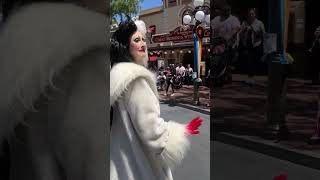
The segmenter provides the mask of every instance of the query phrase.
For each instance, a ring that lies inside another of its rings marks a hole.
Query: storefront
[[[168,33],[162,34],[156,34],[152,36],[151,42],[149,49],[150,54],[149,55],[151,59],[156,56],[160,59],[165,59],[164,65],[167,66],[170,64],[176,64],[181,63],[185,66],[189,63],[193,69],[194,61],[194,45],[192,36],[194,25],[189,26],[185,26],[181,26],[176,28]],[[210,27],[206,27],[204,32],[203,45],[202,51],[203,55],[202,61],[205,62],[208,58],[210,50],[209,47]],[[167,46],[162,44],[167,43]]]
[[[193,8],[192,1],[190,0],[188,1],[179,0],[175,1],[162,1],[164,2],[163,6],[150,9],[142,11],[139,18],[145,22],[147,27],[149,30],[148,37],[149,61],[149,65],[157,65],[157,68],[171,64],[175,64],[182,63],[185,67],[189,63],[194,70],[194,52],[193,31],[194,25],[186,26],[182,25],[182,18],[185,12]],[[209,57],[210,49],[209,50],[210,40],[210,27],[207,25],[203,25],[203,35],[204,35],[202,43],[202,66],[201,75],[205,75],[206,70],[205,63]],[[205,1],[205,5],[210,6],[210,0]]]

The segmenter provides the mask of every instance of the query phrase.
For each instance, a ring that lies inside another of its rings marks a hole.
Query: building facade
[[[192,37],[192,29],[193,25],[187,26],[183,25],[183,17],[186,13],[186,12],[194,9],[192,0],[163,0],[163,6],[153,8],[141,11],[139,18],[144,21],[149,29],[148,38],[148,44],[150,61],[153,62],[152,64],[158,68],[161,66],[167,66],[170,64],[175,64],[182,63],[185,67],[189,63],[193,69],[194,67],[194,43]],[[207,24],[203,24],[204,30],[203,46],[202,67],[201,74],[204,75],[205,73],[205,61],[208,59],[210,51],[209,49],[210,39],[210,26]],[[210,0],[205,0],[204,5],[210,8]]]

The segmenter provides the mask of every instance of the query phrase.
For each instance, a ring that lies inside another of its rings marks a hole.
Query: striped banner
[[[196,33],[193,33],[194,45],[195,43],[194,50],[194,72],[198,72],[196,73],[199,74],[198,71],[198,52],[197,48],[198,50],[197,45],[198,47],[197,41],[197,37]]]
[[[197,77],[200,78],[200,71],[202,55],[202,39],[197,37],[196,33],[194,33],[193,38],[194,38],[195,48],[194,53],[195,51],[194,56],[194,58],[195,70],[193,71],[197,72]]]
[[[280,14],[280,44],[279,50],[280,52],[280,60],[281,64],[286,64],[285,53],[285,48],[284,44],[285,38],[284,33],[285,35],[285,1],[287,0],[281,0],[279,1],[280,5],[279,8]]]
[[[288,31],[289,24],[290,6],[290,1],[292,0],[280,0],[280,20],[281,26],[280,31],[280,49],[279,47],[281,57],[281,61],[283,64],[287,64],[288,62],[287,55],[286,49],[287,51],[288,35],[289,29]]]

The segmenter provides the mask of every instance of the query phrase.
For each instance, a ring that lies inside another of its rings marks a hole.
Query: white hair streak
[[[140,21],[138,16],[134,17],[132,19],[135,23],[135,24],[137,27],[137,31],[141,32],[144,35],[146,35],[147,32],[145,22],[141,20]],[[146,47],[146,55],[143,60],[143,66],[147,67],[148,65],[148,61],[149,57],[148,56],[148,51]]]
[[[145,21],[140,20],[136,20],[134,21],[137,27],[137,30],[145,35],[146,35],[147,32],[145,23],[143,22]]]

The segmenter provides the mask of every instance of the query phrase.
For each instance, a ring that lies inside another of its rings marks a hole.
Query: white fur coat
[[[114,109],[113,123],[111,129],[110,160],[110,180],[173,180],[171,171],[179,164],[184,157],[186,152],[189,147],[189,141],[185,131],[185,125],[170,121],[166,122],[160,116],[160,107],[157,95],[157,90],[155,82],[155,75],[142,66],[134,63],[118,63],[111,69],[110,76],[110,102]]]
[[[107,60],[105,48],[106,44],[106,16],[71,4],[57,3],[37,3],[23,8],[16,12],[1,29],[0,40],[0,138],[7,137],[15,130],[15,136],[9,138],[11,148],[11,180],[52,180],[56,179],[63,180],[104,180],[109,178],[107,168],[108,138],[107,134],[109,127],[107,111],[106,107],[108,103],[106,91],[109,87],[107,83]]]

